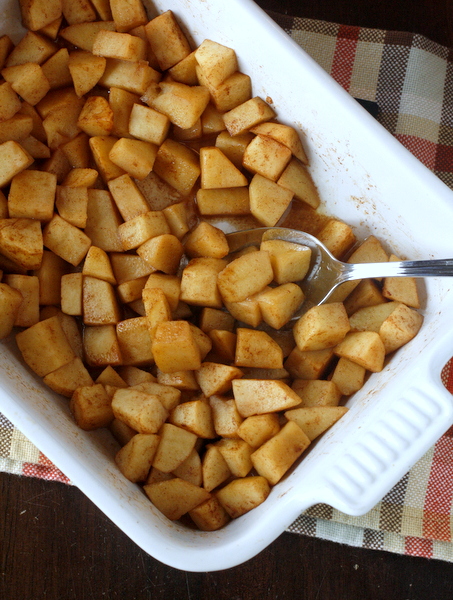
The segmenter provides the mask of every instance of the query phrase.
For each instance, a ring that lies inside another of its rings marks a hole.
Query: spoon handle
[[[345,263],[340,277],[342,281],[347,281],[368,278],[391,277],[453,277],[453,259],[439,259],[437,260],[400,261],[377,263]]]

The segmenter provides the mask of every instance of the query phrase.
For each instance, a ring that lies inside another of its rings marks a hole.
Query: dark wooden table
[[[215,573],[185,573],[163,565],[143,552],[107,519],[77,488],[58,483],[0,474],[0,599],[5,600],[147,600],[284,600],[451,600],[453,596],[453,564],[360,549],[286,533],[258,556],[237,568]],[[453,0],[311,0],[257,0],[262,7],[290,14],[348,24],[421,33],[442,44],[453,47]]]

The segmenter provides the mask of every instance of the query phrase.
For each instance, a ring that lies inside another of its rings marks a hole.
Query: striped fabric
[[[453,190],[453,50],[440,46],[419,35],[346,26],[270,13],[277,23],[354,97],[375,102],[379,105],[378,121]],[[325,505],[315,505],[298,518],[288,530],[293,533],[320,538],[354,546],[453,562],[453,427],[426,454],[370,512],[361,517],[351,517]],[[0,414],[0,471],[70,483],[67,477],[62,473],[5,418]],[[444,384],[453,394],[453,361],[442,370]]]

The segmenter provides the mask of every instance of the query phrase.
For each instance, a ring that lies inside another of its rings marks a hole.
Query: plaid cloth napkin
[[[420,35],[355,27],[270,13],[277,23],[354,97],[377,103],[379,108],[378,120],[424,164],[453,189],[453,50],[434,43]],[[359,547],[384,550],[400,554],[433,558],[453,562],[453,428],[447,432],[385,497],[373,510],[361,517],[351,517],[321,503],[309,509],[292,524],[288,531]],[[68,478],[60,471],[16,428],[0,413],[0,471],[68,483]],[[453,359],[445,366],[439,365],[444,383],[453,394]]]

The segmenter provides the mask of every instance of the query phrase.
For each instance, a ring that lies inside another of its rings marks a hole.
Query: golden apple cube
[[[190,454],[194,448],[197,440],[197,435],[173,424],[166,422],[162,426],[159,433],[160,437],[160,442],[153,461],[153,466],[161,471],[166,473],[173,472]]]
[[[179,404],[181,397],[181,391],[178,389],[169,385],[165,385],[157,382],[153,379],[151,380],[146,380],[136,384],[133,388],[147,393],[156,395],[166,410],[171,411]],[[125,367],[121,367],[121,372],[122,372]],[[145,371],[146,375],[151,375]]]
[[[84,231],[90,237],[92,244],[103,249],[105,252],[122,252],[123,248],[118,233],[118,228],[122,221],[120,214],[114,201],[110,193],[105,190],[89,189],[88,194],[87,217],[87,223]]]
[[[43,255],[43,237],[40,222],[34,219],[16,218],[10,219],[8,218],[0,220],[0,253],[4,256],[20,267],[26,270],[35,270],[40,268]]]
[[[258,173],[253,176],[249,188],[250,210],[252,215],[262,224],[266,226],[275,226],[288,208],[293,198],[293,191],[282,186]]]
[[[201,459],[196,449],[193,449],[189,455],[172,473],[175,477],[180,478],[197,486],[202,486],[202,472]]]
[[[146,213],[151,209],[144,196],[130,175],[125,174],[108,181],[108,187],[124,220],[128,221],[133,218]]]
[[[238,327],[236,331],[237,336],[235,358],[234,364],[239,367],[247,367],[279,369],[283,367],[283,353],[281,347],[264,331],[250,329],[242,327]]]
[[[152,350],[155,362],[158,368],[162,371],[168,373],[173,373],[178,371],[195,370],[201,367],[200,351],[189,323],[185,321],[169,321],[160,323],[156,329],[152,346]]]
[[[341,259],[353,246],[356,240],[355,234],[350,226],[342,221],[335,219],[330,219],[317,235],[317,237],[328,249],[336,258]]]
[[[231,476],[231,473],[226,462],[218,448],[214,445],[208,445],[207,449],[202,461],[202,465],[203,487],[209,492],[217,487]]]
[[[4,143],[9,141],[20,142],[22,150],[26,151],[22,141],[27,138],[31,133],[33,129],[33,121],[31,116],[19,113],[17,113],[10,118],[4,121],[0,122],[0,143]]]
[[[238,70],[238,64],[235,51],[230,48],[208,39],[205,39],[195,51],[195,56],[196,60],[199,65],[204,77],[209,81],[210,85],[216,87],[231,75]]]
[[[143,383],[157,382],[156,377],[146,370],[136,367],[127,365],[119,368],[118,373],[128,386],[134,386]]]
[[[113,419],[113,413],[111,405],[111,401],[102,384],[94,384],[92,385],[78,387],[74,392],[71,398],[69,406],[71,411],[78,426],[84,430],[89,431],[107,426]]]
[[[126,423],[136,431],[140,433],[153,434],[157,433],[161,428],[168,416],[168,412],[162,405],[156,395],[150,394],[131,388],[122,388],[115,391],[112,401],[112,409],[115,417]]]
[[[183,83],[167,81],[162,81],[159,86],[160,92],[152,100],[150,104],[155,110],[167,116],[174,125],[184,130],[188,130],[196,125],[205,109],[209,101],[210,97],[208,89],[203,86],[189,86]]]
[[[114,136],[102,135],[102,136],[89,137],[89,145],[98,171],[104,182],[104,183],[108,183],[109,180],[114,179],[124,174],[124,170],[112,162],[109,157],[109,153],[116,142],[118,138]]]
[[[350,329],[349,319],[342,303],[336,302],[312,307],[303,315],[299,319],[294,326],[293,331],[295,341],[299,350],[304,351],[322,350],[327,348],[332,347],[341,342]]]
[[[217,147],[227,156],[234,165],[240,169],[242,166],[243,157],[245,150],[254,137],[251,133],[247,131],[242,134],[231,136],[227,131],[223,131],[216,137],[215,146]]]
[[[21,106],[21,102],[19,97],[13,89],[10,83],[6,82],[0,84],[0,121],[4,121],[11,118],[20,110]]]
[[[62,185],[66,187],[79,188],[79,187],[86,188],[91,188],[96,184],[99,174],[97,170],[91,168],[81,167],[76,167],[71,169],[64,179]]]
[[[222,259],[229,253],[229,248],[227,238],[222,230],[205,221],[201,221],[189,234],[186,239],[184,245],[186,254],[192,258],[205,257],[209,258]]]
[[[145,179],[152,170],[158,149],[157,145],[151,143],[146,141],[122,137],[113,146],[109,154],[109,159],[125,171],[132,177],[141,180]]]
[[[2,188],[8,184],[15,175],[26,169],[33,163],[33,159],[27,151],[18,143],[14,141],[6,141],[0,145],[0,186]]]
[[[133,482],[141,482],[146,481],[159,441],[158,435],[154,434],[142,434],[138,433],[131,438],[115,455],[115,462],[122,473],[127,479]]]
[[[118,365],[122,363],[122,358],[116,333],[116,329],[114,325],[103,325],[99,326],[85,326],[83,336],[83,348],[86,361],[88,365],[94,367],[110,365]]]
[[[153,170],[157,175],[176,190],[183,196],[188,195],[198,178],[201,172],[198,155],[194,151],[180,143],[168,138],[160,145],[156,158]]]
[[[316,406],[337,406],[340,402],[342,394],[335,382],[322,380],[311,380],[295,379],[292,385],[292,389],[301,397],[301,406],[307,407]]]
[[[111,31],[115,31],[115,23],[111,20],[104,21],[97,21],[77,23],[68,26],[60,30],[59,35],[74,46],[87,51],[91,52],[92,50],[94,40],[97,34],[100,29],[107,29]]]
[[[128,31],[141,25],[145,25],[148,21],[148,20],[145,8],[143,4],[140,0],[130,0],[126,3],[121,0],[110,0],[110,5],[111,13],[115,23],[117,31],[121,32],[124,31]]]
[[[423,323],[423,316],[415,310],[402,303],[398,303],[398,305],[395,309],[383,322],[379,330],[379,334],[384,344],[386,354],[394,351],[407,343],[417,335]]]
[[[60,216],[71,224],[82,229],[86,227],[88,212],[88,187],[72,187],[64,185],[65,186],[58,186],[56,192],[55,205]]]
[[[344,357],[340,357],[331,376],[331,380],[337,387],[341,394],[347,396],[351,395],[360,389],[363,385],[365,380],[366,368]]]
[[[151,345],[151,339],[148,327],[148,322],[146,317],[133,317],[119,322],[116,326],[118,340],[123,361],[123,365],[130,365],[135,366],[148,365],[154,363]]]
[[[40,30],[59,18],[62,13],[60,0],[20,0],[19,4],[23,23],[26,28],[32,31]]]
[[[134,104],[140,104],[140,96],[138,95],[117,87],[111,87],[109,93],[109,101],[114,117],[114,123],[112,131],[112,134],[120,138],[130,138],[132,137],[129,131],[129,125],[130,117]]]
[[[401,302],[410,307],[417,309],[421,307],[417,284],[417,279],[413,277],[389,277],[384,279],[382,291],[383,296],[389,300]],[[392,253],[388,260],[392,262],[401,260]]]
[[[21,292],[1,281],[0,286],[0,339],[4,339],[10,334],[12,330],[23,299]]]
[[[218,308],[223,306],[222,299],[219,291],[217,287],[217,279],[218,273],[224,269],[227,264],[225,260],[215,258],[204,257],[192,259],[182,271],[180,300],[186,302],[190,305]]]
[[[275,485],[301,455],[310,444],[310,440],[301,428],[293,421],[288,421],[276,435],[271,438],[266,442],[252,454],[251,459],[254,467],[258,473],[266,478],[271,485]]]
[[[225,124],[230,135],[233,136],[244,133],[260,123],[271,120],[276,116],[274,110],[263,100],[259,97],[255,97],[246,101],[227,112],[224,116]]]
[[[208,397],[215,395],[223,395],[231,389],[233,379],[242,377],[242,372],[238,367],[211,362],[203,362],[200,368],[195,373],[197,381],[204,395]]]
[[[152,340],[154,338],[156,330],[159,324],[163,322],[170,321],[172,317],[170,306],[163,290],[159,288],[144,288],[142,291],[142,297],[148,324],[149,333]]]
[[[172,67],[191,53],[190,45],[188,41],[171,10],[167,10],[147,23],[145,27],[146,34],[152,50],[156,57],[161,70],[164,71]]]
[[[16,175],[11,179],[10,190],[8,196],[8,208],[10,217],[17,217],[35,219],[42,221],[49,221],[53,215],[57,182],[54,174],[27,169]],[[30,189],[34,189],[33,203],[30,203]]]
[[[57,89],[72,84],[73,82],[69,68],[69,53],[67,48],[62,48],[56,52],[42,64],[42,70],[50,85],[51,89]]]
[[[216,108],[212,102],[209,102],[201,116],[201,121],[202,135],[210,135],[214,134],[219,133],[226,130],[226,127],[223,118],[224,111],[221,111]]]
[[[71,398],[77,387],[93,385],[93,381],[90,375],[80,357],[76,356],[73,360],[48,374],[43,378],[43,382],[53,390],[58,393],[66,397]]]
[[[119,88],[139,96],[144,95],[148,88],[152,83],[156,83],[161,79],[161,74],[150,66],[147,61],[128,61],[112,58],[107,58],[105,70],[99,81],[100,85],[109,89],[112,87]]]
[[[184,253],[184,247],[177,237],[171,234],[167,233],[150,238],[137,248],[137,254],[146,262],[158,271],[162,271],[166,274],[175,275],[178,270],[181,259]]]
[[[134,104],[130,113],[129,126],[129,133],[133,136],[141,140],[160,146],[166,138],[170,127],[170,120],[166,115],[150,107],[138,104]]]
[[[162,211],[151,211],[149,210],[132,218],[121,224],[118,228],[118,233],[125,251],[137,248],[150,239],[161,235],[170,233],[170,228]]]
[[[214,353],[222,360],[229,362],[234,362],[236,347],[236,342],[237,338],[236,334],[227,330],[213,329],[208,332],[208,334],[212,342],[212,348]]]
[[[234,477],[246,477],[252,468],[251,455],[253,450],[243,439],[222,439],[215,443],[226,462],[230,471]]]
[[[189,511],[189,515],[199,530],[204,531],[215,531],[222,528],[229,522],[230,518],[228,514],[215,496],[212,496],[193,509]]]
[[[2,75],[5,80],[10,83],[13,90],[24,100],[33,106],[37,104],[47,93],[50,89],[50,84],[43,72],[42,68],[39,64],[32,62],[26,62],[28,63],[7,67],[2,70]]]
[[[179,239],[182,239],[189,230],[187,206],[185,202],[178,202],[162,209],[170,228],[170,232]]]
[[[383,369],[385,356],[385,346],[379,334],[375,332],[367,331],[361,332],[349,332],[346,336],[334,349],[335,354],[341,357],[345,357],[357,363],[372,372],[378,372]]]
[[[285,417],[290,421],[294,421],[302,430],[306,434],[311,442],[327,430],[341,418],[348,411],[348,407],[338,406],[316,406],[318,407],[297,408],[285,412]]]
[[[277,181],[290,160],[292,155],[289,148],[272,138],[257,134],[246,148],[243,157],[243,166],[252,173],[258,173],[264,177],[273,181]]]
[[[273,239],[275,240],[266,240],[261,243],[260,249],[269,252],[270,257],[276,283],[281,284],[300,281],[303,280],[309,270],[311,258],[311,249],[307,246],[283,240]]]
[[[380,286],[372,279],[365,279],[360,281],[358,285],[354,289],[347,297],[344,301],[344,305],[348,315],[352,315],[358,310],[367,306],[371,306],[384,303],[386,300],[382,294]]]
[[[27,365],[38,375],[42,377],[71,361],[75,356],[74,352],[69,343],[58,316],[53,316],[38,323],[20,332],[16,336],[16,341],[23,358]]]
[[[109,256],[115,278],[118,284],[146,276],[152,273],[153,269],[142,260],[138,255],[119,252],[111,252]]]
[[[183,515],[192,510],[209,498],[210,494],[204,489],[178,477],[171,479],[144,485],[144,490],[152,503],[159,510],[170,520],[179,520]]]
[[[252,85],[250,76],[244,73],[237,71],[230,76],[216,87],[211,86],[208,80],[204,77],[203,72],[199,66],[196,67],[197,76],[201,85],[205,85],[209,90],[213,102],[217,110],[224,112],[230,111],[250,100],[252,95]]]
[[[270,485],[266,478],[261,476],[251,476],[233,480],[216,493],[216,497],[231,518],[235,519],[255,508],[265,501],[270,492]]]
[[[291,153],[303,163],[308,165],[308,160],[299,135],[293,127],[279,123],[273,122],[265,122],[251,128],[251,133],[268,136],[286,146],[291,150]]]
[[[207,189],[198,189],[196,197],[198,209],[201,215],[209,216],[214,215],[246,215],[250,214],[250,206],[248,186],[244,187],[225,188]]]
[[[193,433],[200,438],[209,439],[216,437],[216,432],[214,428],[212,410],[210,405],[204,400],[199,399],[184,402],[173,408],[169,418],[170,423]]]
[[[253,415],[246,418],[238,427],[237,434],[253,448],[258,448],[262,445],[269,439],[275,435],[280,431],[280,424],[278,415],[275,413],[264,413],[266,414]]]
[[[297,406],[301,400],[297,393],[281,380],[259,380],[241,378],[243,379],[235,379],[232,384],[234,396],[238,410],[242,417],[246,418],[253,415],[282,411]]]
[[[6,274],[3,281],[12,288],[20,292],[22,299],[19,309],[14,322],[14,326],[21,327],[29,327],[37,323],[40,318],[40,287],[38,277],[19,274]]]
[[[115,324],[119,322],[121,318],[120,310],[115,295],[113,286],[107,281],[84,275],[82,292],[83,298],[83,321],[85,325],[106,325]]]
[[[258,301],[264,322],[275,329],[279,329],[289,322],[294,314],[301,305],[304,299],[304,295],[300,287],[294,283],[287,283],[263,291],[259,294]]]
[[[90,238],[82,231],[69,223],[56,214],[53,217],[46,225],[43,231],[43,241],[45,246],[59,256],[74,266],[79,265],[86,255],[91,244]]]
[[[204,307],[201,312],[199,322],[200,327],[205,333],[209,333],[212,330],[225,330],[231,332],[233,331],[234,323],[234,319],[228,312],[214,308],[208,307]]]
[[[82,297],[83,277],[82,273],[70,273],[68,274],[64,274],[61,278],[61,308],[64,313],[75,316],[82,316]]]
[[[230,399],[215,395],[211,395],[209,399],[209,404],[212,410],[213,422],[216,435],[225,438],[238,438],[238,429],[241,424],[243,419],[238,410],[234,399]]]
[[[117,283],[115,278],[113,272],[108,254],[103,250],[95,246],[91,246],[89,249],[85,259],[82,271],[84,276],[89,276],[106,281],[114,285]]]
[[[110,107],[108,100],[100,96],[89,96],[86,100],[77,122],[78,127],[88,135],[91,136],[108,136],[111,132],[113,128],[113,112]]]
[[[158,288],[162,289],[166,297],[172,312],[176,310],[179,302],[180,292],[180,277],[173,275],[169,275],[162,273],[151,273],[149,276],[144,289]]]
[[[304,202],[315,209],[319,207],[320,201],[319,194],[311,176],[305,165],[295,158],[292,158],[277,181],[278,185],[291,191],[296,199]]]
[[[198,85],[198,80],[197,76],[196,71],[197,62],[195,56],[195,50],[188,55],[184,58],[178,62],[172,67],[168,69],[168,73],[174,81],[175,81],[189,85]]]
[[[225,302],[239,302],[259,292],[273,280],[273,272],[271,263],[269,253],[265,251],[257,251],[242,255],[230,262],[218,276],[218,284],[220,292]]]
[[[100,30],[97,34],[93,43],[93,47],[92,51],[93,55],[98,56],[123,60],[128,61],[135,61],[146,60],[146,42],[139,37],[127,33],[104,30]]]
[[[202,189],[227,188],[243,187],[247,185],[248,181],[244,174],[240,172],[238,168],[227,158],[219,148],[213,146],[209,147],[204,147],[200,149],[201,183]]]
[[[69,54],[68,67],[69,71],[75,91],[78,97],[81,97],[88,93],[99,81],[104,73],[106,66],[106,58],[99,56],[94,56],[92,53],[85,50],[74,51]]]
[[[385,319],[398,307],[400,303],[394,302],[388,302],[384,301],[383,303],[360,308],[349,317],[351,329],[351,331],[374,331],[379,333],[380,328]]]
[[[262,314],[260,305],[258,301],[261,294],[272,288],[266,286],[263,290],[239,302],[231,302],[225,301],[224,304],[229,313],[237,320],[252,327],[258,327],[262,321]]]

